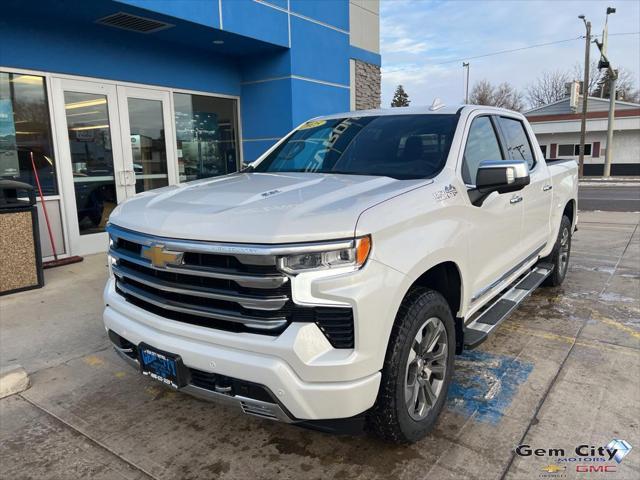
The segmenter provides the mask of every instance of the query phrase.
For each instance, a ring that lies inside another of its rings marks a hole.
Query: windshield
[[[356,117],[309,121],[300,127],[252,170],[256,172],[306,172],[385,176],[400,179],[429,178],[434,176],[444,167],[457,122],[457,115],[447,114],[431,114],[427,115],[397,115]]]

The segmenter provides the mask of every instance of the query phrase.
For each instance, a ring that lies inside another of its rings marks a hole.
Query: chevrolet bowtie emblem
[[[159,268],[163,268],[169,265],[178,265],[182,263],[184,253],[180,252],[169,251],[165,249],[164,245],[157,245],[143,246],[141,250],[141,256],[151,261],[152,265]]]
[[[552,464],[550,464],[540,469],[542,470],[549,473],[557,473],[566,469],[566,467]]]

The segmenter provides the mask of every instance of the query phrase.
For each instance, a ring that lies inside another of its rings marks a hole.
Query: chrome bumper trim
[[[285,423],[296,423],[278,404],[261,401],[237,395],[233,396],[208,390],[191,384],[177,390],[201,399],[227,405],[233,407],[237,407],[245,414],[267,419],[279,421]],[[115,352],[132,367],[139,371],[139,362],[125,354],[125,350],[113,345]]]

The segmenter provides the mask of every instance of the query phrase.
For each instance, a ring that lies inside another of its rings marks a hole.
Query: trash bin
[[[35,191],[31,185],[24,183],[8,180],[0,180],[0,296],[19,291],[42,287],[44,283]]]

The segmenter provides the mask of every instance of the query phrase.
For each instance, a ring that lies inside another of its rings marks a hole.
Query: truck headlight
[[[371,248],[371,236],[365,236],[354,239],[349,247],[337,249],[332,249],[330,245],[327,246],[327,250],[304,252],[278,257],[278,266],[280,270],[286,273],[294,275],[299,273],[345,267],[352,267],[357,270],[364,265],[369,255]]]

